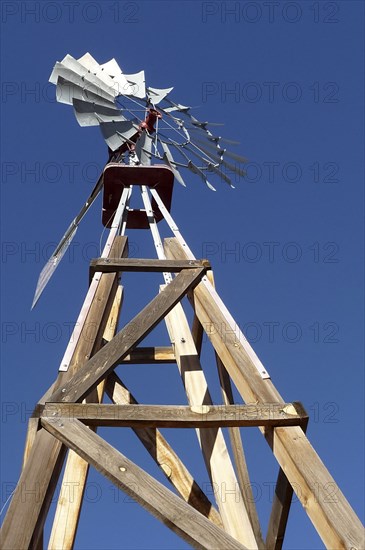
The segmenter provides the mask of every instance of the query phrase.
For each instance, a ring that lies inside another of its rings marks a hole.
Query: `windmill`
[[[93,466],[186,541],[196,548],[278,549],[282,547],[293,491],[300,489],[297,495],[327,548],[362,548],[363,526],[336,485],[336,499],[328,499],[328,488],[336,484],[305,436],[308,417],[300,403],[283,401],[267,371],[243,335],[215,289],[211,265],[205,260],[196,259],[171,215],[174,180],[185,186],[186,173],[213,191],[221,183],[232,185],[225,169],[242,174],[244,158],[226,149],[224,144],[235,145],[212,132],[215,125],[200,121],[192,114],[192,108],[171,100],[172,88],[162,89],[146,86],[144,71],[126,76],[114,59],[101,65],[88,53],[77,60],[68,55],[55,66],[49,80],[56,85],[57,101],[73,106],[76,119],[81,126],[99,126],[108,148],[108,161],[93,190],[68,228],[40,275],[33,302],[34,307],[72,240],[81,221],[99,194],[103,193],[102,224],[110,230],[101,257],[91,261],[89,288],[54,384],[39,401],[29,422],[22,472],[2,527],[2,547],[8,549],[39,548],[43,546],[43,530],[57,482],[63,468],[63,483],[75,483],[78,488],[72,499],[59,498],[48,548],[73,548],[89,466]],[[257,426],[271,448],[280,467],[267,533],[264,537],[252,495],[239,427]],[[115,370],[120,365],[145,363],[157,366],[167,362],[176,363],[187,396],[188,406],[140,404]],[[233,498],[223,498],[219,490],[214,494],[215,502],[211,502],[181,459],[161,433],[160,428],[195,428],[212,486],[225,486]],[[161,272],[163,279],[156,295],[130,322],[118,328],[123,291],[119,277],[126,272]],[[98,426],[131,427],[175,490],[170,490],[129,459],[96,433]],[[214,406],[200,360],[204,332],[213,346],[223,403]],[[134,229],[150,231],[156,250],[156,258],[128,258],[128,233]],[[161,321],[165,323],[172,346],[143,346],[143,341]],[[158,226],[163,219],[173,236],[162,241]],[[186,295],[191,305],[193,322],[189,324],[182,300]],[[140,193],[144,208],[131,207],[132,193]],[[234,404],[231,381],[235,384],[244,404]],[[232,452],[232,459],[222,431],[223,426],[228,428]],[[25,485],[28,497],[22,498]]]

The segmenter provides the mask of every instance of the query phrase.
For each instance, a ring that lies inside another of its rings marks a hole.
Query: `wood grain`
[[[76,418],[83,421],[87,426],[122,427],[130,427],[198,428],[214,428],[235,426],[246,427],[269,426],[289,426],[298,425],[307,417],[299,403],[290,403],[283,405],[275,403],[236,405],[199,405],[191,406],[169,405],[148,405],[140,404],[116,405],[92,403],[81,404],[69,403],[46,403],[41,417],[56,418],[60,417],[71,419]],[[289,408],[290,412],[286,412]]]
[[[184,499],[188,503],[220,527],[222,527],[222,523],[220,515],[196,482],[184,464],[172,448],[158,429],[148,428],[134,428],[134,432],[140,440],[153,459],[158,465],[168,480],[176,489]],[[138,404],[135,398],[113,371],[108,377],[106,383],[106,391],[111,399],[117,404],[121,405],[134,404]]]
[[[173,493],[80,422],[76,420],[63,420],[65,421],[42,419],[43,426],[66,445],[71,448],[91,464],[100,472],[181,537],[196,548],[203,549],[222,549],[241,550],[246,548],[189,505],[182,499]]]

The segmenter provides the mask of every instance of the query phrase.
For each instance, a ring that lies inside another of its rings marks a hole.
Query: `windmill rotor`
[[[165,165],[172,173],[177,182],[186,188],[182,171],[187,171],[196,176],[212,191],[217,190],[210,179],[223,181],[233,188],[232,182],[225,169],[244,177],[245,173],[240,166],[246,159],[221,147],[220,142],[235,145],[239,143],[212,134],[211,128],[222,124],[201,121],[191,114],[192,107],[174,101],[169,97],[174,87],[160,88],[146,86],[145,74],[143,70],[133,74],[125,74],[114,58],[100,65],[90,53],[86,53],[77,60],[68,53],[61,62],[56,62],[49,79],[56,87],[56,98],[58,102],[72,106],[78,124],[83,127],[99,126],[102,136],[108,147],[109,157],[106,166],[111,162],[135,166],[149,166],[153,163]],[[32,308],[34,307],[76,233],[79,224],[103,188],[105,178],[102,173],[89,197],[70,225],[40,274],[33,301]],[[236,162],[228,162],[225,157]]]

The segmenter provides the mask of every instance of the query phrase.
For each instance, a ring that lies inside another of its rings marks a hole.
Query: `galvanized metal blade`
[[[100,64],[87,52],[83,57],[77,60],[95,74],[102,80],[108,83],[112,82],[111,86],[115,92],[116,96],[123,94],[130,94],[132,91],[131,87],[118,64],[114,58],[104,64]]]
[[[247,158],[237,154],[228,150],[226,150],[224,154],[226,156],[227,156],[233,160],[235,160],[238,162],[243,163],[243,164],[248,162],[248,160]]]
[[[164,99],[166,99],[166,97],[173,89],[173,87],[168,88],[164,89],[161,89],[149,87],[147,89],[147,96],[150,101],[153,105],[157,105],[158,104]]]
[[[151,163],[152,139],[147,133],[146,131],[142,131],[136,142],[136,146],[135,151],[141,165],[150,165]]]
[[[173,102],[170,98],[166,98],[166,101],[172,106],[162,109],[162,110],[168,113],[176,111],[187,113],[191,108],[190,106],[186,106],[181,104],[177,104]]]
[[[95,59],[89,52],[88,52],[83,55],[83,56],[76,60],[79,63],[89,70],[95,74],[97,74],[100,70],[100,65]]]
[[[108,72],[105,67],[105,71],[112,77],[114,83],[114,87],[117,91],[117,95],[133,96],[134,87],[128,82],[125,76],[119,67],[119,71],[113,71],[109,70]],[[115,61],[114,59],[110,61]]]
[[[202,150],[192,143],[191,142],[191,146],[184,146],[184,149],[188,151],[193,154],[206,164],[205,170],[213,172],[221,177],[220,178],[226,182],[231,188],[235,188],[234,187],[229,177],[223,172],[219,169],[217,165],[221,162],[216,162],[213,160],[211,155],[205,154],[201,154]],[[196,147],[196,150],[193,148]]]
[[[114,89],[114,83],[110,77],[106,83],[105,78],[101,79],[89,71],[75,60],[70,63],[69,61],[66,65],[62,63],[56,63],[49,79],[50,83],[57,84],[58,76],[60,76],[78,85],[83,88],[92,89],[94,92],[96,88],[97,93],[103,92],[112,100],[118,95],[118,91]]]
[[[131,139],[138,131],[138,123],[137,118],[133,120],[128,120],[117,122],[100,122],[100,128],[103,135],[104,139],[111,150],[115,151],[122,145]]]
[[[75,72],[83,76],[85,80],[89,80],[90,82],[94,82],[98,84],[102,83],[104,85],[105,89],[109,89],[111,94],[112,92],[115,97],[117,95],[117,91],[113,89],[114,85],[113,79],[103,71],[98,62],[89,54],[85,54],[84,58],[81,58],[86,65],[75,59],[72,56],[68,55],[63,59],[61,63]]]
[[[217,153],[217,149],[210,150],[209,148],[210,146],[206,144],[201,144],[199,140],[196,140],[200,149],[204,152],[211,157],[215,159],[217,164],[222,165],[229,169],[231,172],[243,177],[247,174],[239,165],[230,163],[222,156],[226,154],[225,150],[221,149]]]
[[[215,191],[217,190],[211,185],[206,176],[191,160],[189,160],[188,165],[188,169],[192,171],[195,174],[200,176],[200,177],[204,182],[210,190]]]
[[[221,179],[227,183],[233,190],[235,187],[232,183],[231,179],[215,165],[211,163],[208,163],[207,167],[208,171],[211,171],[218,175]]]
[[[172,155],[168,145],[159,139],[159,141],[161,144],[162,148],[164,152],[163,158],[164,162],[168,165],[173,172],[176,179],[179,183],[185,187],[186,187],[186,185],[180,173],[177,169],[175,165],[174,167],[175,162]]]
[[[201,128],[206,129],[207,126],[221,126],[225,125],[223,123],[219,123],[204,121],[200,121],[193,116],[189,113],[189,117],[191,121],[192,125]]]
[[[91,102],[81,101],[83,100],[75,99],[73,101],[74,110],[76,118],[80,126],[97,126],[102,122],[125,121],[126,119],[121,113],[121,111],[117,109],[111,109],[107,107],[97,105]]]
[[[115,108],[114,100],[109,99],[100,89],[97,94],[89,89],[83,88],[67,80],[62,77],[58,77],[56,89],[56,101],[64,104],[73,105],[73,99],[91,102],[100,105],[111,108]]]
[[[122,91],[123,95],[131,95],[137,98],[142,99],[146,97],[145,74],[144,70],[134,74],[124,75],[131,87],[131,89],[128,93]]]

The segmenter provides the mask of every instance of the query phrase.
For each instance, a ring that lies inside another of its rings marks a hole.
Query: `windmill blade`
[[[124,75],[128,82],[131,86],[131,92],[127,93],[123,91],[123,95],[133,95],[134,97],[142,99],[146,97],[145,74],[143,70],[137,73],[128,75]]]
[[[136,144],[135,152],[139,160],[140,164],[145,165],[150,165],[151,154],[152,148],[152,138],[148,135],[146,131],[143,131],[138,138]]]
[[[233,145],[240,145],[240,142],[233,140],[227,139],[220,136],[216,136],[210,135],[208,137],[209,140],[214,142],[218,144],[220,141]]]
[[[206,170],[213,172],[218,175],[233,189],[234,187],[229,177],[223,172],[219,169],[217,165],[219,162],[215,163],[211,156],[207,154],[205,156],[200,153],[202,152],[198,147],[196,152],[193,148],[195,144],[191,143],[193,147],[189,146],[184,146],[184,149],[187,150],[196,156],[201,160],[206,163]]]
[[[168,165],[173,172],[176,179],[179,183],[185,187],[186,187],[186,185],[180,173],[177,169],[175,165],[174,167],[175,162],[172,155],[168,145],[159,139],[159,143],[160,142],[164,152],[163,158],[164,162]]]
[[[103,71],[112,78],[114,84],[114,88],[118,91],[118,95],[132,96],[139,97],[138,95],[135,95],[135,84],[131,84],[128,80],[126,75],[125,75],[115,59],[114,58],[106,63],[100,66]],[[142,70],[143,76],[143,82],[144,80],[144,74]],[[128,75],[133,77],[135,75]]]
[[[95,86],[113,98],[118,95],[118,91],[114,89],[113,79],[102,73],[102,78],[100,78],[85,67],[71,56],[67,55],[61,63],[56,63],[49,79],[51,83],[56,84],[58,76],[61,76],[83,87],[88,87],[91,85]]]
[[[224,126],[224,124],[222,123],[217,123],[205,121],[205,122],[200,121],[190,114],[189,115],[192,125],[201,128],[206,129],[207,126]]]
[[[139,131],[137,118],[133,120],[127,120],[116,122],[100,122],[100,128],[104,138],[109,148],[114,151],[118,149],[122,145],[129,141]]]
[[[161,89],[149,87],[147,89],[147,96],[150,101],[154,106],[158,104],[164,99],[166,99],[166,97],[173,89],[173,87],[164,89]]]
[[[200,176],[200,177],[204,182],[207,186],[207,187],[213,191],[217,191],[216,190],[210,183],[203,172],[190,160],[188,162],[188,169],[192,171],[195,174]]]
[[[112,58],[112,59],[105,63],[100,65],[101,69],[108,75],[112,78],[115,79],[118,75],[123,75],[123,76],[125,80],[125,84],[127,84],[127,80],[124,75],[122,70],[119,65],[115,59],[116,58]]]
[[[133,87],[128,81],[117,62],[114,58],[104,64],[100,64],[87,52],[83,57],[78,60],[81,64],[87,68],[99,78],[110,85],[115,91],[116,96],[123,94],[124,95],[134,95],[133,91]]]
[[[77,58],[77,62],[84,66],[86,68],[90,71],[96,74],[101,70],[100,68],[101,66],[89,52],[86,52],[83,56],[78,59]]]
[[[220,177],[233,189],[236,187],[232,184],[232,183],[231,179],[215,165],[211,163],[209,163],[207,167],[209,171],[211,171],[218,175]]]
[[[102,95],[105,93],[100,90],[99,93],[95,93],[88,89],[83,88],[59,76],[57,80],[56,95],[57,102],[70,105],[73,105],[73,99],[79,99],[77,100],[87,101],[110,108],[115,108],[115,102]]]
[[[182,149],[177,145],[173,143],[171,144],[178,149],[181,154],[187,161],[187,166],[186,166],[189,170],[195,174],[200,176],[200,177],[207,186],[207,187],[213,191],[217,190],[211,185],[203,171],[193,163]]]
[[[95,77],[94,77],[92,82],[90,78],[85,77],[81,74],[75,72],[70,69],[63,66],[62,64],[56,63],[55,67],[50,77],[49,81],[56,85],[59,77],[61,77],[72,83],[77,85],[83,89],[87,89],[99,95],[104,94],[102,95],[110,101],[114,102],[115,95],[110,87],[106,86],[103,82]]]
[[[227,156],[232,159],[237,161],[238,162],[243,163],[243,164],[248,162],[248,160],[247,158],[230,151],[226,150],[224,154],[226,156]]]
[[[138,73],[131,75],[124,74],[122,70],[114,58],[100,66],[102,71],[108,75],[113,81],[113,86],[117,91],[117,95],[133,96],[139,98],[143,98],[146,96],[145,79],[145,75],[143,70]]]
[[[221,153],[219,154],[216,152],[209,150],[209,145],[207,146],[202,144],[201,146],[199,143],[199,148],[203,151],[208,155],[213,156],[217,162],[217,164],[223,165],[224,166],[229,169],[232,173],[236,173],[238,175],[242,177],[246,177],[246,171],[245,171],[236,165],[234,165],[230,163],[223,158],[223,154],[226,154],[225,150],[221,150]]]
[[[93,103],[77,99],[73,99],[74,110],[76,118],[80,126],[97,126],[101,122],[124,121],[127,119],[122,115],[120,110],[97,105]]]
[[[172,112],[177,111],[185,113],[189,113],[188,112],[191,108],[190,106],[186,106],[181,104],[177,104],[173,102],[170,98],[165,98],[167,102],[172,106],[163,109],[161,109],[167,113],[171,113]]]
[[[227,150],[228,149],[223,149],[217,144],[215,148],[214,147],[211,143],[198,139],[200,138],[195,138],[194,141],[198,144],[202,143],[203,146],[204,144],[207,148],[211,148],[210,147],[214,150],[218,152],[222,155],[226,156],[241,163],[247,163],[248,159],[247,158]],[[213,140],[209,140],[210,142]]]
[[[118,91],[114,89],[114,83],[112,78],[107,74],[103,70],[99,63],[87,52],[81,59],[82,61],[74,59],[72,56],[68,55],[60,62],[66,67],[83,76],[85,80],[88,80],[97,84],[103,83],[106,88],[116,97]]]
[[[68,248],[76,233],[79,224],[101,191],[103,184],[103,178],[101,174],[91,193],[77,215],[71,223],[46,264],[42,270],[38,279],[37,285],[32,304],[31,309],[34,308],[46,286]]]

